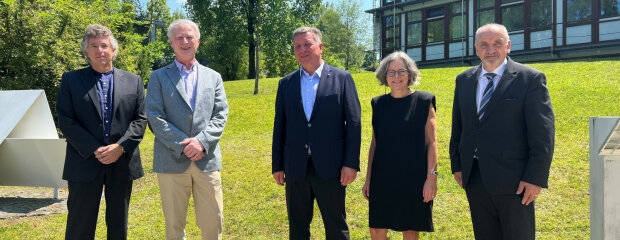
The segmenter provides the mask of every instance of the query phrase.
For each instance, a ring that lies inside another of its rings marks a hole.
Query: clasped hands
[[[535,200],[540,193],[541,193],[542,187],[523,181],[520,181],[516,194],[520,194],[524,192],[524,195],[522,200],[522,204],[527,205],[528,205]],[[454,173],[454,177],[457,182],[459,186],[463,187],[462,182],[462,172],[459,171]]]
[[[113,163],[117,161],[120,157],[123,154],[124,150],[122,146],[116,143],[105,146],[99,147],[94,153],[94,154],[98,161],[105,165]]]
[[[343,166],[341,170],[340,178],[340,182],[342,186],[346,186],[352,182],[356,179],[357,171],[354,169],[349,167]],[[273,177],[278,185],[284,185],[285,180],[284,171],[279,171],[274,173],[273,172]]]
[[[197,161],[201,159],[205,156],[205,152],[202,143],[195,138],[188,138],[181,142],[180,143],[180,144],[186,146],[183,150],[183,152],[189,159],[193,161]]]

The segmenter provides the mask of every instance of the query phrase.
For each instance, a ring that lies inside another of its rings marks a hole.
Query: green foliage
[[[99,0],[83,1],[71,0],[37,1],[18,0],[12,1],[5,0],[0,3],[0,90],[17,89],[44,89],[54,115],[57,90],[62,73],[85,67],[89,65],[86,58],[82,54],[80,48],[83,34],[88,24],[99,23],[104,25],[111,29],[118,41],[117,57],[114,62],[115,67],[139,74],[143,79],[147,79],[151,71],[150,66],[161,52],[161,45],[141,46],[144,36],[134,33],[134,25],[145,24],[135,20],[136,14],[131,1],[109,1]]]
[[[326,62],[347,70],[355,72],[360,71],[364,58],[364,51],[367,45],[366,38],[363,34],[366,26],[362,21],[365,20],[360,10],[359,2],[355,1],[350,1],[340,0],[337,5],[329,4],[324,5],[324,9],[317,23],[317,27],[322,31],[323,35],[324,52],[323,57]]]
[[[588,122],[590,116],[617,116],[620,111],[620,95],[616,93],[620,84],[620,57],[594,60],[585,59],[546,63],[526,64],[541,70],[546,74],[556,117],[556,144],[549,182],[550,188],[544,190],[536,202],[536,239],[588,239],[590,230],[588,137]],[[222,182],[224,197],[224,239],[287,239],[288,233],[284,188],[275,184],[271,175],[271,146],[275,95],[279,78],[262,80],[262,87],[258,95],[252,95],[253,80],[225,82],[230,110],[225,132],[220,143],[223,157]],[[433,93],[437,98],[437,133],[439,152],[439,166],[438,191],[433,213],[435,233],[421,233],[421,239],[474,239],[465,192],[456,184],[451,173],[448,149],[451,127],[451,114],[455,76],[469,67],[421,69],[421,84],[415,89]],[[156,174],[152,173],[153,135],[148,131],[140,146],[146,176],[134,182],[128,222],[129,239],[165,239],[165,227]],[[352,239],[370,239],[368,228],[368,203],[360,193],[365,179],[367,154],[371,139],[371,98],[390,90],[379,85],[373,73],[353,74],[362,107],[362,122],[361,171],[355,181],[347,187],[347,217]],[[67,213],[45,216],[0,220],[0,239],[63,239]],[[186,231],[188,239],[200,239],[200,230],[196,227],[194,207],[190,204]],[[311,227],[312,239],[326,239],[319,210],[315,206],[314,217]],[[106,239],[106,233],[103,203],[99,213],[96,239]],[[389,239],[401,239],[400,233],[390,231]]]

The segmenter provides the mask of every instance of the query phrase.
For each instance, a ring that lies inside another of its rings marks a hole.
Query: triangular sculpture
[[[66,139],[59,139],[50,109],[45,94],[44,90],[16,90],[12,91],[0,91],[0,185],[13,186],[54,187],[54,188],[67,187],[66,181],[62,180],[62,176],[66,147]]]

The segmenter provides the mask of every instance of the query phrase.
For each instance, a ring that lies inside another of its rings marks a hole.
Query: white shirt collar
[[[315,71],[315,72],[320,79],[322,71],[324,64],[324,60],[320,65]],[[310,77],[310,75],[303,69],[304,68],[300,66],[301,72],[301,74],[307,76],[305,77]]]
[[[505,71],[507,63],[507,59],[505,58],[502,64],[497,68],[493,71],[492,72],[499,76],[502,76],[504,71]],[[482,71],[480,73],[479,78],[480,78],[485,75],[483,74],[489,73],[483,68],[485,67],[482,67]]]
[[[196,69],[196,65],[198,64],[198,61],[195,61],[189,69],[186,68],[184,64],[180,63],[175,57],[174,62],[176,66],[180,73],[181,72],[191,72]]]

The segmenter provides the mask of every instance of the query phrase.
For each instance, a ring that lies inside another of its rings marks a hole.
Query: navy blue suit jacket
[[[306,119],[302,103],[300,76],[300,69],[280,79],[276,100],[272,150],[272,172],[284,171],[287,181],[300,181],[306,179],[308,148],[311,148],[313,166],[320,178],[327,179],[339,177],[343,165],[359,171],[359,160],[361,137],[361,110],[359,100],[353,79],[350,73],[324,64],[310,120]]]

